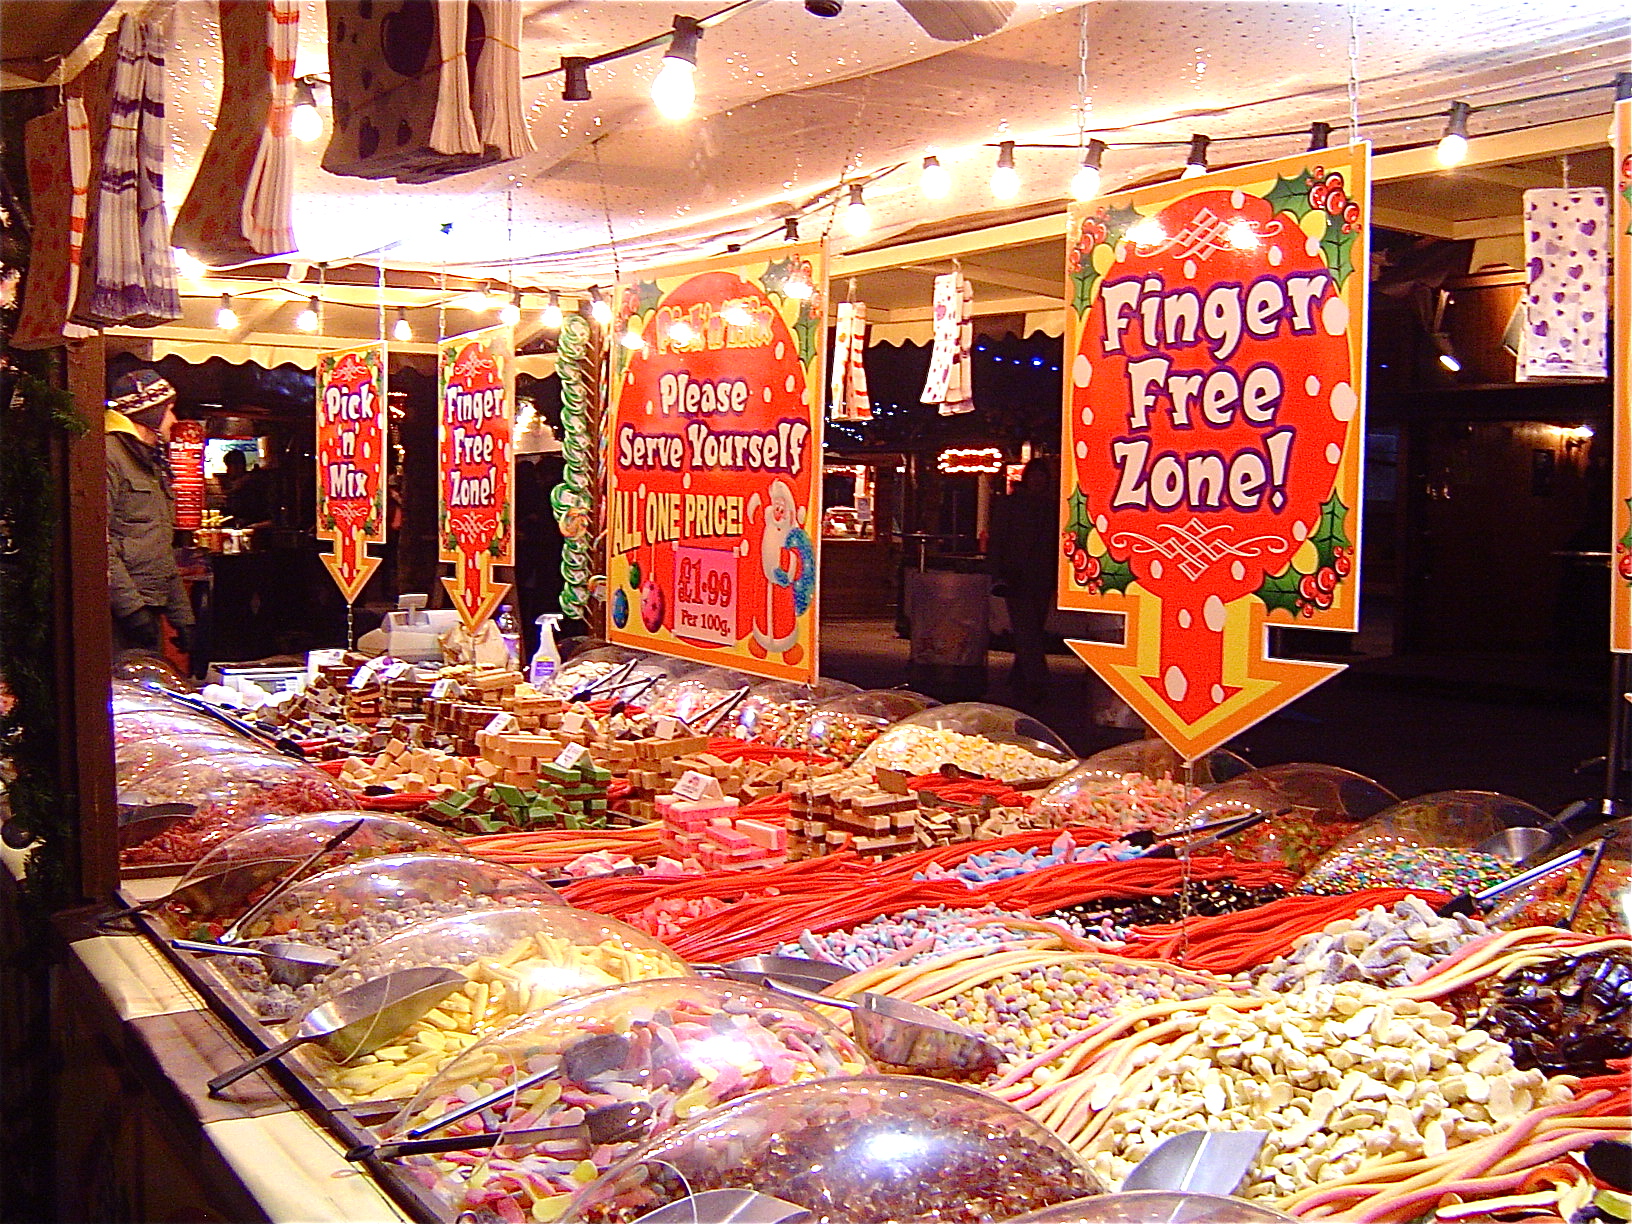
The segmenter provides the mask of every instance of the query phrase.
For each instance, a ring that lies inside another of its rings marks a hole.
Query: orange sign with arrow
[[[317,477],[316,516],[318,538],[332,541],[333,548],[321,557],[348,604],[355,602],[381,562],[368,554],[367,544],[385,542],[387,416],[385,346],[376,344],[320,354],[317,368],[316,473]]]
[[[1067,264],[1068,333],[1062,454],[1060,606],[1125,615],[1124,644],[1072,641],[1072,649],[1187,760],[1201,756],[1343,669],[1339,666],[1268,658],[1267,627],[1273,624],[1351,631],[1357,627],[1369,209],[1369,148],[1356,144],[1132,191],[1073,206],[1069,218]]]
[[[513,565],[513,449],[514,381],[513,332],[503,325],[443,340],[439,346],[439,559],[454,566],[454,577],[442,579],[465,626],[473,630],[494,614],[511,584],[494,579],[494,568]]]

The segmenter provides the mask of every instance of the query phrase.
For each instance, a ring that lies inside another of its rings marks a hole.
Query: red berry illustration
[[[1323,567],[1315,574],[1315,584],[1318,592],[1329,594],[1337,584],[1338,576],[1332,567]]]
[[[1624,554],[1617,560],[1617,571],[1624,580],[1632,581],[1632,554]]]
[[[1339,578],[1346,577],[1351,572],[1352,564],[1346,551],[1340,551],[1335,555],[1333,565]]]

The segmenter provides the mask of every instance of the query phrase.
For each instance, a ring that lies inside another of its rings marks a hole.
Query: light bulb
[[[1455,166],[1465,159],[1468,151],[1467,124],[1472,108],[1466,102],[1456,101],[1451,104],[1445,131],[1437,147],[1436,156],[1440,165],[1447,167]]]
[[[310,298],[307,306],[297,314],[294,321],[296,329],[308,333],[315,333],[320,325],[318,300],[315,296]]]
[[[541,315],[541,321],[544,328],[551,331],[559,330],[563,321],[563,316],[560,304],[559,291],[551,290],[548,302]]]
[[[519,300],[519,293],[506,300],[499,310],[499,319],[503,325],[514,326],[520,321],[521,315]]]
[[[396,320],[393,325],[392,335],[394,340],[404,343],[411,341],[413,337],[412,328],[406,316],[405,308],[398,308]]]
[[[1207,149],[1210,142],[1209,136],[1192,134],[1186,166],[1181,174],[1181,179],[1188,179],[1201,176],[1209,172]]]
[[[991,190],[995,198],[1002,200],[1011,200],[1017,195],[1020,187],[1020,180],[1014,164],[1014,141],[1003,141],[1000,146],[997,163],[991,179]]]
[[[940,162],[937,156],[930,155],[923,158],[920,186],[923,196],[928,199],[943,199],[949,194],[951,183],[949,172]]]
[[[323,117],[314,103],[304,103],[294,108],[291,119],[291,132],[298,141],[309,144],[321,139],[323,132]]]
[[[854,237],[864,234],[871,228],[871,218],[864,200],[862,184],[854,184],[849,187],[849,202],[846,209],[845,222],[847,232]]]
[[[176,247],[173,251],[174,262],[179,275],[192,279],[197,279],[208,275],[210,270],[197,256],[186,250]]]
[[[1099,192],[1102,180],[1101,162],[1107,146],[1102,140],[1094,139],[1088,142],[1082,162],[1073,176],[1071,187],[1073,198],[1079,201],[1092,200]]]
[[[1189,179],[1202,176],[1208,172],[1207,167],[1193,163],[1188,163],[1180,175],[1181,179]]]
[[[591,304],[590,313],[593,321],[602,326],[606,326],[611,322],[613,317],[611,308],[603,296],[598,286],[592,286],[590,290]]]
[[[238,326],[238,317],[232,307],[232,302],[230,294],[222,294],[219,307],[215,317],[215,324],[218,329],[225,330],[230,330]]]
[[[691,114],[695,101],[695,66],[680,60],[666,57],[652,85],[652,98],[658,112],[664,119],[671,121],[682,120]]]

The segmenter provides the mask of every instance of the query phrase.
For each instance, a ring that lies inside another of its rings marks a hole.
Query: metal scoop
[[[1486,903],[1506,893],[1523,887],[1573,864],[1589,854],[1590,850],[1584,847],[1553,858],[1479,891],[1460,893],[1435,911],[1440,916],[1452,916],[1462,914],[1473,914],[1483,908]],[[1601,846],[1608,843],[1600,841]]]
[[[472,1134],[387,1142],[379,1145],[359,1145],[347,1151],[346,1160],[359,1161],[371,1155],[381,1159],[503,1145],[574,1140],[592,1147],[638,1139],[646,1133],[653,1115],[652,1107],[644,1101],[627,1101],[602,1106],[587,1113],[582,1122],[573,1125],[493,1131]]]
[[[1477,852],[1490,855],[1516,863],[1540,851],[1552,841],[1552,835],[1543,829],[1526,826],[1519,826],[1502,830],[1478,843],[1474,848]]]
[[[983,1076],[995,1070],[1005,1057],[1001,1050],[981,1035],[925,1007],[866,992],[854,1000],[834,998],[793,987],[769,977],[761,977],[760,985],[809,1003],[840,1008],[852,1012],[854,1032],[859,1045],[875,1059],[894,1066],[905,1067],[935,1075]]]
[[[851,975],[855,971],[848,967],[804,958],[762,954],[723,963],[695,963],[692,968],[711,976],[718,976],[752,985],[758,985],[766,978],[802,989],[819,993],[821,989]]]
[[[1236,1132],[1190,1131],[1170,1137],[1159,1144],[1131,1170],[1121,1185],[1121,1192],[1160,1190],[1229,1196],[1236,1191],[1249,1173],[1267,1136],[1267,1132],[1250,1131]]]
[[[360,817],[339,830],[314,851],[288,871],[278,883],[268,891],[221,934],[220,941],[224,943],[237,942],[243,928],[293,885],[319,859],[335,850],[361,828],[367,818]]]
[[[182,939],[171,939],[170,946],[183,950],[207,954],[222,954],[255,958],[265,961],[268,974],[273,981],[293,987],[307,984],[339,963],[339,954],[328,949],[287,941],[271,941],[253,946],[227,945]]]
[[[385,1046],[467,980],[456,970],[440,967],[422,967],[395,971],[342,992],[306,1013],[293,1036],[254,1058],[207,1082],[210,1096],[302,1044],[318,1043],[338,1062],[342,1063]]]

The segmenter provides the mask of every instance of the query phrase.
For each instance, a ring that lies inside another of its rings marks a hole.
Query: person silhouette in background
[[[1059,515],[1057,477],[1052,459],[1037,455],[1028,462],[1016,489],[994,505],[987,566],[1007,604],[1013,639],[1014,661],[1008,680],[1009,688],[1023,700],[1034,702],[1045,697],[1048,680],[1045,622],[1056,596],[1057,528]]]
[[[162,650],[161,619],[168,619],[182,653],[189,649],[194,616],[176,565],[173,543],[175,515],[171,473],[165,448],[175,421],[176,392],[171,383],[150,370],[136,370],[115,380],[105,415],[109,557],[109,594],[116,651],[130,648]]]

